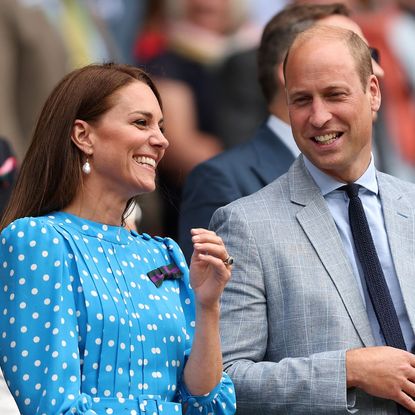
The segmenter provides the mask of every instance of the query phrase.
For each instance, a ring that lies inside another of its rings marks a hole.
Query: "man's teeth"
[[[149,165],[154,168],[156,167],[156,161],[153,159],[149,157],[139,156],[141,157],[134,157],[134,159],[137,163],[141,164],[145,164]]]
[[[332,143],[335,139],[339,137],[339,134],[337,133],[332,133],[328,134],[319,136],[315,136],[314,139],[318,142],[324,144],[328,144]]]

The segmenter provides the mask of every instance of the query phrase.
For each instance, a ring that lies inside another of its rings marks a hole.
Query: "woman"
[[[22,414],[116,414],[233,414],[235,410],[233,385],[228,377],[223,374],[219,341],[219,297],[230,276],[231,261],[221,240],[212,232],[202,229],[193,229],[194,253],[189,271],[181,252],[174,240],[129,232],[122,224],[135,195],[154,190],[156,168],[169,144],[163,134],[163,119],[160,96],[150,78],[139,69],[124,65],[104,64],[84,67],[67,75],[54,90],[46,102],[35,130],[33,140],[22,166],[16,186],[0,227],[0,335],[1,364],[8,384]]]

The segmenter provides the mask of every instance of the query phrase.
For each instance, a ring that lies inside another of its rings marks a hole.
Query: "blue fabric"
[[[157,410],[144,413],[170,414],[182,412],[179,401],[187,402],[191,398],[197,405],[188,405],[187,414],[233,414],[235,399],[232,383],[225,373],[221,383],[208,396],[190,397],[181,380],[185,360],[190,351],[194,329],[194,298],[190,287],[188,269],[178,245],[171,239],[138,235],[121,227],[102,225],[62,212],[43,217],[18,219],[2,232],[0,240],[0,337],[1,365],[9,386],[22,414],[139,414],[146,410],[142,401],[144,396],[148,405],[155,405]],[[166,280],[158,289],[146,274],[155,268],[175,262],[183,274],[182,279]],[[176,405],[163,405],[163,402],[177,402]]]

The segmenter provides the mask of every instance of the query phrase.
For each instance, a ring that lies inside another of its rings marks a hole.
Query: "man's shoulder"
[[[415,184],[406,180],[393,176],[389,174],[377,171],[377,175],[380,191],[381,192],[399,196],[402,194],[409,198],[415,198]]]
[[[227,209],[237,209],[248,210],[253,209],[255,210],[258,205],[264,206],[265,205],[273,205],[273,209],[278,209],[279,206],[285,205],[290,202],[288,173],[286,173],[252,194],[242,197],[234,201],[227,205]]]

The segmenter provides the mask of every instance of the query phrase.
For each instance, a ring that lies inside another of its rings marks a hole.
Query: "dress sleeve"
[[[210,393],[200,396],[191,395],[188,391],[182,379],[178,386],[177,400],[186,407],[185,415],[207,415],[211,414],[220,415],[231,415],[235,413],[236,409],[236,402],[234,386],[231,380],[224,371],[220,382]],[[195,322],[195,307],[193,291],[190,284],[189,271],[183,254],[178,245],[171,238],[165,238],[165,243],[173,260],[183,273],[183,277],[180,289],[181,302],[186,320],[186,360],[190,353],[194,334]]]
[[[8,385],[22,415],[44,414],[70,414],[97,415],[91,408],[91,397],[80,393],[81,377],[81,363],[78,345],[79,337],[75,301],[75,294],[80,295],[76,285],[79,278],[75,278],[74,256],[68,250],[64,236],[45,220],[40,218],[24,218],[16,221],[7,227],[0,236],[0,337],[1,365]]]

